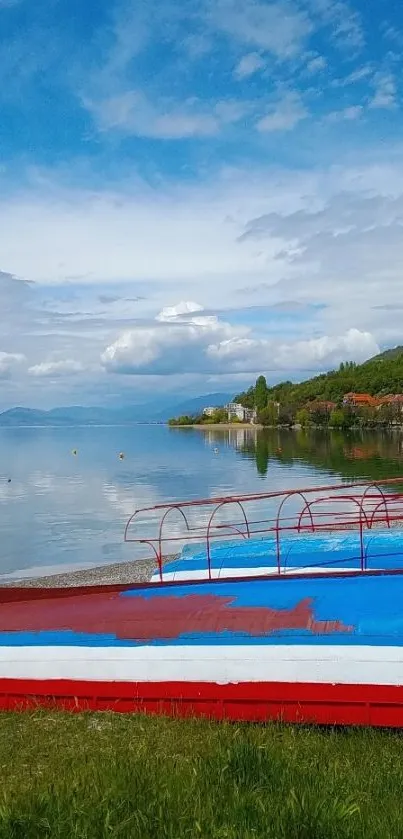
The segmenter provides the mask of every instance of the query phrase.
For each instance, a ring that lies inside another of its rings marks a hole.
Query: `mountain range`
[[[189,399],[177,404],[171,404],[161,407],[161,402],[155,402],[145,405],[125,406],[118,408],[71,406],[54,408],[50,410],[44,410],[21,407],[16,407],[0,413],[0,426],[6,427],[27,426],[37,426],[104,425],[129,425],[144,422],[164,422],[175,415],[199,413],[206,406],[216,407],[224,404],[231,399],[231,394],[225,393],[214,393]]]

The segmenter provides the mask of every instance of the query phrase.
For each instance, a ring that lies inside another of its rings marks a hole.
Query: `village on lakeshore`
[[[361,365],[350,362],[342,363],[338,369],[299,383],[287,381],[272,386],[268,385],[265,376],[259,376],[254,386],[236,396],[231,402],[222,406],[206,405],[200,414],[180,416],[169,421],[170,426],[201,426],[242,424],[258,427],[325,427],[338,429],[361,428],[384,428],[399,427],[403,425],[403,347],[398,347],[379,355]]]

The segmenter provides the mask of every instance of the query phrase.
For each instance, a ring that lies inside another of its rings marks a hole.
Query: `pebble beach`
[[[25,579],[15,579],[4,584],[11,587],[64,588],[84,586],[142,583],[150,581],[152,575],[157,567],[154,559],[145,559],[115,564],[100,566],[89,569],[79,570],[46,576],[41,576]]]

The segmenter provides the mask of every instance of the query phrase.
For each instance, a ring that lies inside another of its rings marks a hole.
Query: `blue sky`
[[[403,224],[402,72],[403,12],[397,1],[364,0],[190,0],[186,2],[115,0],[0,0],[0,379],[1,407],[17,404],[50,406],[69,402],[106,403],[145,401],[156,393],[177,395],[239,389],[262,371],[272,380],[310,375],[347,359],[364,360],[381,348],[401,343]]]

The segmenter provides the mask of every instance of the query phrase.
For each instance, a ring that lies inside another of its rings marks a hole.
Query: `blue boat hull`
[[[5,708],[54,703],[72,709],[88,708],[204,715],[217,718],[260,720],[276,719],[333,724],[362,724],[403,726],[403,571],[374,570],[300,574],[297,569],[292,576],[263,576],[131,586],[106,586],[76,589],[1,589],[0,594],[0,707]]]

